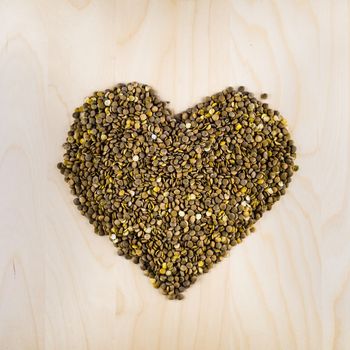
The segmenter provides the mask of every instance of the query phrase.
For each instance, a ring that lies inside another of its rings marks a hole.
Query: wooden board
[[[349,349],[350,339],[350,179],[350,51],[349,1],[306,1],[298,0],[268,1],[237,0],[227,1],[200,1],[18,0],[1,0],[0,8],[0,261],[0,349],[126,349],[207,350],[246,349]],[[270,105],[286,116],[298,148],[299,169],[286,196],[257,224],[257,232],[232,251],[228,258],[190,288],[182,302],[170,302],[153,289],[138,267],[119,257],[108,239],[94,235],[91,227],[75,209],[68,189],[56,167],[63,151],[61,145],[70,124],[72,110],[95,90],[110,87],[117,83],[134,80],[151,84],[178,111],[227,86],[244,85],[257,94],[268,92]]]

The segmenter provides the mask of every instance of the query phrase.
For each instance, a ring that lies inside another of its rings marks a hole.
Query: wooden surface
[[[144,350],[311,349],[349,349],[350,343],[350,95],[350,25],[350,2],[340,0],[202,1],[16,0],[0,0],[0,349],[91,349]],[[56,167],[63,153],[61,146],[71,121],[71,111],[96,89],[104,89],[117,83],[134,80],[149,83],[178,111],[229,85],[244,85],[257,94],[268,92],[268,102],[286,116],[298,148],[298,163],[300,167],[286,196],[258,223],[256,232],[231,252],[230,256],[186,292],[186,299],[181,302],[168,301],[153,289],[138,267],[119,257],[108,239],[94,235],[91,227],[75,209],[68,189]]]

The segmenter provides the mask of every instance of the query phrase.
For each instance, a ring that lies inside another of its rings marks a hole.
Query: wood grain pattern
[[[0,349],[115,349],[119,350],[162,349],[172,350],[283,349],[348,349],[350,345],[350,179],[350,2],[341,0],[304,0],[262,1],[244,0],[190,1],[31,0],[0,0],[0,220]],[[73,207],[71,195],[56,168],[63,151],[61,146],[71,120],[71,111],[91,92],[125,81],[149,82],[178,111],[229,85],[244,85],[257,94],[269,92],[269,103],[286,116],[298,147],[298,162],[301,170],[295,177],[287,195],[257,224],[257,231],[187,292],[184,302],[170,302],[153,289],[138,267],[119,257],[108,240],[94,235],[90,226]]]

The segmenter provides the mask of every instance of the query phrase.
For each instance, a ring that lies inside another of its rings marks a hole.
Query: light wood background
[[[274,0],[191,1],[27,0],[0,0],[0,349],[15,350],[40,349],[199,350],[350,349],[350,61],[350,2],[341,0]],[[266,92],[270,95],[268,102],[286,116],[298,148],[298,163],[300,167],[287,194],[257,225],[257,231],[231,252],[230,256],[188,290],[184,301],[169,301],[153,289],[138,267],[119,257],[108,239],[94,235],[92,228],[75,209],[68,189],[56,167],[63,153],[62,144],[71,121],[71,111],[96,89],[104,89],[117,83],[134,80],[151,84],[178,111],[227,86],[245,85],[256,94]]]

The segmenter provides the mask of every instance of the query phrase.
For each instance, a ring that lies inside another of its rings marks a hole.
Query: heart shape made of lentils
[[[161,101],[149,85],[133,82],[95,93],[86,99],[83,105],[73,112],[74,120],[64,144],[65,152],[63,160],[58,166],[75,197],[74,202],[80,211],[94,227],[96,234],[109,236],[119,254],[139,264],[154,285],[171,299],[182,299],[184,290],[194,283],[198,277],[224,258],[232,247],[239,243],[254,229],[253,224],[284,194],[293,174],[298,169],[294,163],[296,149],[286,126],[286,121],[280,114],[242,88],[236,90],[231,87],[204,99],[200,104],[174,115],[167,107],[167,102]]]

